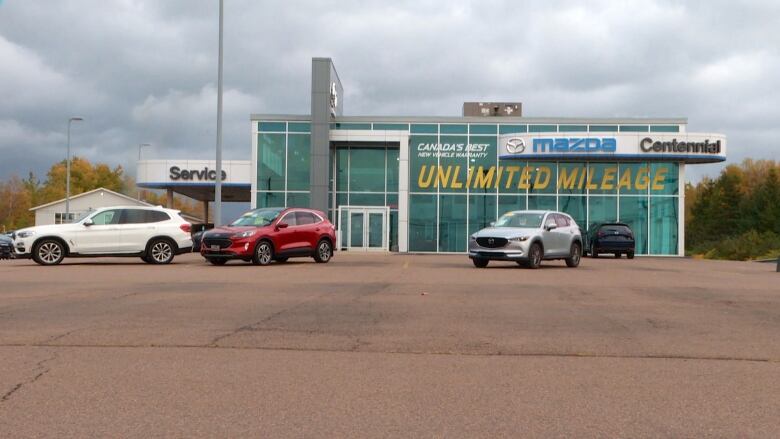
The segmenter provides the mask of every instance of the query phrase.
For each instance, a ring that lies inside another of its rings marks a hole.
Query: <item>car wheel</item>
[[[599,254],[597,250],[592,246],[591,247],[590,254],[592,258],[598,258],[599,256]]]
[[[157,239],[152,241],[148,244],[146,256],[150,263],[155,264],[170,264],[174,258],[175,254],[173,246],[167,239]]]
[[[483,268],[487,267],[489,263],[489,259],[479,258],[473,258],[472,261],[475,267],[479,268]]]
[[[614,255],[615,258],[621,258],[621,254],[620,252],[616,252]]]
[[[207,258],[208,262],[212,264],[212,265],[219,266],[225,265],[227,261],[227,259],[223,258]]]
[[[289,258],[287,257],[279,257],[275,258],[275,260],[276,262],[283,263],[287,262]]]
[[[570,252],[570,257],[565,259],[566,265],[573,268],[578,266],[580,262],[581,258],[581,252],[582,252],[580,243],[574,242],[571,247]]]
[[[269,265],[273,259],[273,249],[271,243],[268,241],[264,240],[257,243],[252,261],[256,265],[263,265],[261,266]]]
[[[65,249],[62,243],[56,240],[43,240],[36,245],[32,255],[34,261],[41,265],[56,265],[62,262],[65,256]]]
[[[535,269],[539,268],[542,258],[542,247],[537,243],[532,243],[529,252],[528,268]]]
[[[314,256],[315,261],[319,263],[327,263],[331,259],[332,253],[332,246],[328,240],[321,240],[318,244]]]
[[[629,259],[633,259],[634,257],[634,253],[633,251],[629,251],[627,254],[627,258]]]

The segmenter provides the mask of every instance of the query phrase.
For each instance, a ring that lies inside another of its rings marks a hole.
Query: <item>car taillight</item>
[[[184,223],[180,225],[180,229],[185,232],[188,233],[192,232],[191,231],[191,224],[187,223]]]

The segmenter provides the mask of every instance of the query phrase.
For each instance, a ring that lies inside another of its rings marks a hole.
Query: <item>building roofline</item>
[[[70,197],[70,200],[72,200],[86,196],[99,191],[104,191],[112,194],[132,201],[136,203],[141,203],[150,207],[154,207],[151,204],[141,201],[120,193],[101,187],[92,190],[75,195]],[[60,203],[65,202],[67,198],[63,198],[48,203],[33,207],[28,210],[34,211]]]
[[[687,125],[688,121],[687,117],[668,117],[664,118],[652,117],[596,117],[592,118],[582,117],[473,117],[451,116],[341,116],[333,119],[333,123],[346,122],[375,122],[406,123],[451,123],[520,124],[668,124]],[[249,115],[251,121],[267,120],[272,121],[311,121],[311,115],[275,114],[253,114]]]

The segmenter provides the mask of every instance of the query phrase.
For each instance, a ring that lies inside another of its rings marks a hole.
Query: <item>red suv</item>
[[[241,259],[259,265],[268,265],[273,260],[284,262],[291,257],[313,257],[317,263],[326,263],[331,259],[336,238],[335,228],[321,211],[298,208],[262,208],[247,212],[229,225],[212,229],[203,235],[200,250],[202,256],[214,265],[222,265],[231,259]]]

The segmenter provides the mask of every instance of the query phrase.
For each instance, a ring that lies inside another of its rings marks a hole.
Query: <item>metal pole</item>
[[[218,62],[217,119],[216,159],[215,203],[214,206],[214,222],[215,228],[221,224],[222,168],[222,101],[223,79],[223,0],[219,0],[219,39]]]
[[[152,145],[148,143],[142,143],[138,145],[138,161],[139,163],[140,162],[142,157],[141,155],[142,147],[147,147]],[[140,201],[142,198],[142,191],[138,186],[137,188],[137,199]],[[138,176],[138,164],[137,162],[137,169],[136,182],[137,184]]]
[[[66,168],[66,192],[65,221],[70,222],[69,198],[70,200],[70,173],[71,175],[70,167],[70,139],[71,125],[73,121],[81,121],[84,119],[80,117],[72,117],[68,119],[67,136],[67,145]]]

